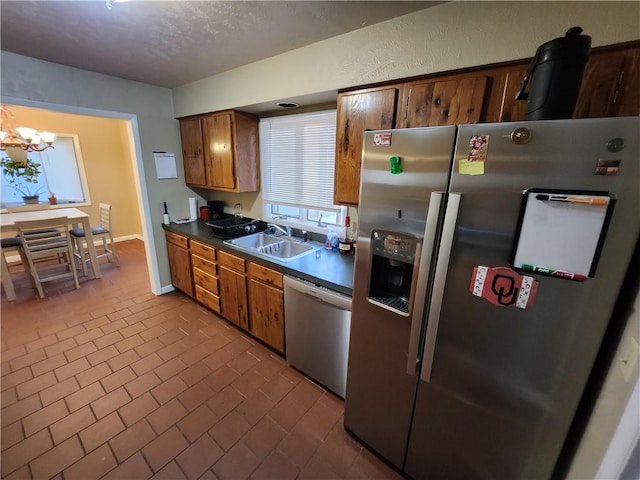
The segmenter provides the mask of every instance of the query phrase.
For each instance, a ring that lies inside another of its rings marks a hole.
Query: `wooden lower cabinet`
[[[285,352],[285,331],[283,281],[283,274],[263,266],[253,263],[249,263],[249,294],[250,316],[250,333],[271,347],[283,353]]]
[[[220,304],[217,263],[216,262],[216,249],[192,240],[191,243],[191,255],[192,273],[194,285],[195,297],[198,301],[217,313],[221,311]]]
[[[218,275],[220,291],[220,312],[225,318],[245,330],[249,331],[249,320],[247,290],[247,278],[245,272],[245,259],[220,251],[218,253]]]
[[[165,232],[167,243],[167,248],[172,285],[190,296],[194,295],[189,247],[189,239],[183,236],[170,232]]]
[[[167,241],[173,286],[193,297],[200,303],[236,325],[279,352],[285,353],[285,330],[283,280],[283,274],[267,267],[248,261],[241,257],[217,249],[213,247],[171,232],[165,232]]]

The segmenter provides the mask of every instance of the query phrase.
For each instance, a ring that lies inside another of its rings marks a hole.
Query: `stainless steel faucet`
[[[291,227],[289,226],[285,226],[284,228],[278,225],[270,223],[268,223],[266,228],[271,228],[275,231],[274,234],[279,231],[281,235],[284,235],[288,237],[291,237]]]

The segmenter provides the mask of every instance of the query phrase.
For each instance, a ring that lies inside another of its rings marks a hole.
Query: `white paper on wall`
[[[154,156],[156,168],[157,176],[158,179],[163,179],[178,178],[176,165],[175,158],[175,154],[171,153],[163,152],[154,152]]]

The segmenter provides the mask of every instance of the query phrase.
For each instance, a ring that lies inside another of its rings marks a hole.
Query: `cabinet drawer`
[[[218,261],[220,265],[244,274],[245,270],[245,259],[220,251],[218,257]]]
[[[196,285],[195,290],[195,295],[197,300],[215,312],[220,313],[220,301],[218,296],[206,290],[198,285]]]
[[[188,238],[174,233],[173,232],[165,231],[166,239],[169,242],[186,249],[189,247],[189,242]]]
[[[214,248],[192,240],[190,246],[191,252],[210,261],[216,261],[216,249]]]
[[[219,293],[218,285],[218,281],[217,277],[213,276],[202,270],[198,268],[194,267],[193,270],[193,276],[194,284],[203,288],[215,294]]]
[[[211,275],[217,275],[217,266],[216,264],[201,257],[197,255],[192,254],[191,257],[192,265],[194,268],[198,268],[202,270]]]
[[[283,288],[283,274],[279,272],[255,263],[249,263],[248,273],[251,278],[274,287],[281,289]]]

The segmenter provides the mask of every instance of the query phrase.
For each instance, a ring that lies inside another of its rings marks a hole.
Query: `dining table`
[[[95,247],[93,239],[89,215],[77,208],[71,208],[61,208],[5,213],[0,214],[0,231],[3,233],[17,230],[15,224],[16,222],[36,220],[45,220],[60,217],[67,217],[74,228],[83,228],[94,277],[97,279],[102,277]],[[8,300],[15,300],[15,292],[4,254],[1,254],[1,280]]]

